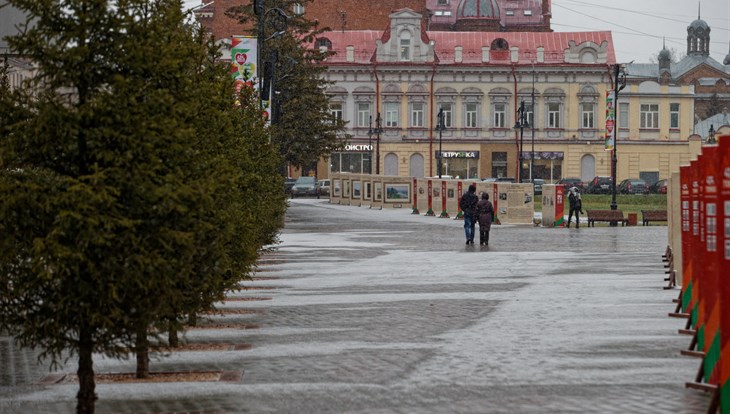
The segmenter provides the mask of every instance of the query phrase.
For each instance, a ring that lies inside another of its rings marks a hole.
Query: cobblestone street
[[[684,382],[693,380],[700,360],[679,355],[679,349],[687,347],[691,338],[677,334],[685,321],[667,318],[678,290],[664,290],[661,256],[667,244],[666,226],[559,229],[506,225],[493,227],[489,246],[465,246],[462,221],[410,214],[410,209],[378,210],[329,204],[325,199],[293,199],[279,246],[262,258],[256,281],[243,284],[250,289],[233,293],[222,308],[232,312],[210,318],[209,323],[227,323],[230,327],[188,330],[184,338],[191,343],[251,344],[250,349],[179,352],[155,356],[151,364],[152,371],[244,371],[239,382],[98,384],[97,413],[585,413],[704,413],[710,400],[700,391],[684,389]],[[35,352],[16,348],[8,337],[0,337],[0,413],[74,413],[77,384],[38,385],[49,369],[35,363]],[[95,372],[133,372],[134,358],[121,361],[96,355]],[[77,371],[72,358],[60,373]]]

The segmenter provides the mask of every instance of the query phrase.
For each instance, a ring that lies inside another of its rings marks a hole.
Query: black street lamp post
[[[383,131],[382,126],[382,122],[380,112],[378,112],[376,119],[376,127],[374,131],[373,131],[376,135],[376,175],[380,175],[380,159],[379,154],[380,136]]]
[[[372,127],[372,116],[370,116],[369,119],[369,129],[367,133],[369,139],[368,143],[369,159],[369,174],[372,175],[372,166],[373,156],[372,137],[375,133]]]
[[[714,126],[715,125],[711,124],[709,129],[708,132],[707,144],[716,144],[717,142],[715,136],[716,130],[715,132]]]
[[[531,129],[531,152],[530,175],[530,180],[532,183],[534,176],[534,171],[535,149],[535,75],[534,60],[532,66],[532,79],[531,102],[531,119],[529,121]]]
[[[259,94],[259,105],[263,110],[263,100],[269,100],[270,91],[273,89],[274,68],[276,64],[277,56],[277,52],[274,50],[270,52],[268,57],[265,56],[265,43],[269,40],[273,38],[279,37],[286,33],[289,17],[282,9],[276,8],[272,8],[266,9],[264,0],[254,0],[254,12],[257,17],[257,45],[258,49],[257,58],[257,71]],[[275,32],[267,38],[266,35],[266,27],[267,23]],[[267,22],[267,17],[270,13],[274,13],[274,18]]]
[[[626,74],[624,69],[618,62],[614,67],[614,116],[613,139],[612,162],[612,182],[611,186],[612,190],[612,200],[610,206],[610,210],[617,210],[617,204],[616,200],[617,192],[617,188],[616,184],[617,178],[617,141],[618,119],[619,110],[618,109],[619,93],[626,85]],[[611,222],[610,226],[616,226],[618,222]]]
[[[523,146],[524,128],[529,126],[526,121],[525,107],[525,103],[523,99],[521,102],[517,112],[517,121],[514,127],[515,130],[519,129],[520,133],[519,153],[518,162],[518,175],[517,182],[521,183],[522,181]]]
[[[437,117],[438,119],[436,129],[439,133],[439,141],[438,164],[438,177],[442,178],[443,156],[442,151],[442,132],[446,129],[445,125],[443,108],[440,108]]]

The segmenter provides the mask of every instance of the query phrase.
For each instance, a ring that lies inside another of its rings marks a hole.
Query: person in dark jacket
[[[494,209],[492,204],[489,200],[489,195],[486,191],[481,194],[481,200],[478,201],[476,208],[476,216],[479,223],[480,235],[480,245],[488,245],[490,228],[494,217]]]
[[[582,212],[582,202],[580,193],[577,187],[571,187],[569,190],[569,194],[568,198],[569,202],[569,214],[567,226],[569,229],[573,215],[575,215],[576,221],[576,228],[579,228],[580,221],[579,216]]]
[[[463,213],[465,234],[466,238],[466,244],[474,244],[475,220],[476,206],[478,202],[478,198],[476,194],[476,184],[472,183],[462,197],[460,203],[460,207]]]

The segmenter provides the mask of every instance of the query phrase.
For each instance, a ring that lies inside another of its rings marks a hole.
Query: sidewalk
[[[410,214],[410,209],[380,210],[327,204],[325,199],[294,199],[276,252],[264,257],[252,289],[231,296],[268,300],[227,301],[224,308],[258,311],[215,317],[217,322],[246,324],[250,329],[190,330],[185,337],[191,342],[247,343],[254,346],[248,350],[174,353],[151,363],[152,371],[215,370],[244,370],[241,382],[128,384],[98,385],[97,413],[526,413],[703,413],[710,401],[702,392],[683,388],[695,375],[700,360],[678,355],[690,338],[676,334],[684,321],[667,318],[678,290],[664,290],[661,256],[667,244],[666,227],[602,227],[578,229],[494,226],[488,246],[465,246],[462,221]],[[76,385],[33,386],[48,370],[35,365],[28,351],[18,351],[0,337],[0,413],[73,413]],[[135,363],[95,357],[96,372],[132,371]],[[5,374],[7,363],[14,366],[12,375]],[[73,363],[63,371],[75,372]]]

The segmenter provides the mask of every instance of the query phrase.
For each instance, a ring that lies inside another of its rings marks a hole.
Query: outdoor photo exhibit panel
[[[680,173],[672,173],[668,182],[667,193],[667,200],[669,243],[671,247],[673,266],[675,273],[675,278],[676,284],[680,286],[683,284],[682,280],[682,251],[681,247],[682,233],[681,222],[682,224],[682,214],[680,196]]]
[[[542,188],[542,227],[560,227],[564,226],[564,188],[562,185],[544,184]]]
[[[534,202],[533,185],[530,183],[523,184],[515,183],[496,183],[497,189],[497,194],[495,206],[496,214],[501,224],[532,224],[534,217]]]
[[[673,222],[672,228],[681,227],[682,289],[679,300],[681,308],[689,318],[687,326],[695,330],[695,341],[691,346],[702,353],[702,364],[696,380],[718,388],[714,394],[722,413],[730,413],[730,215],[730,136],[721,136],[718,145],[705,146],[697,160],[680,168],[678,190],[676,184],[669,194],[676,200],[678,191],[679,205],[679,223]],[[673,244],[673,250],[679,246]]]

